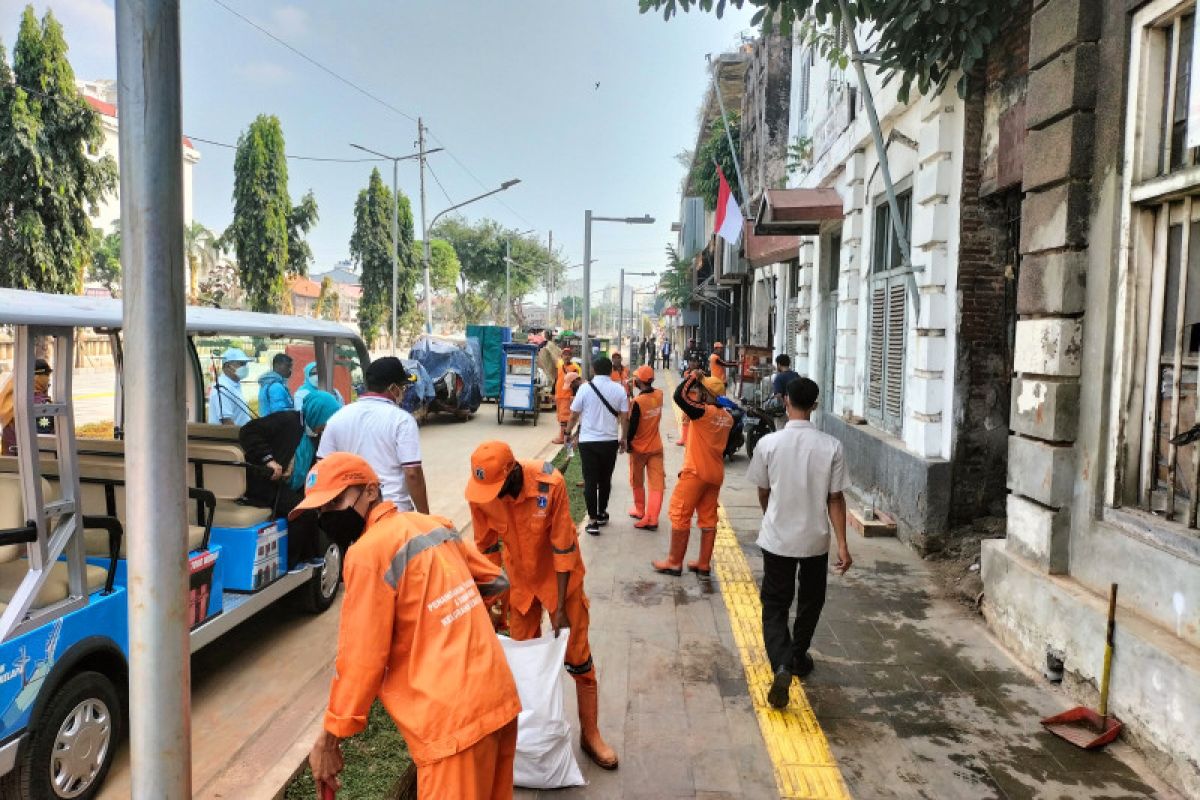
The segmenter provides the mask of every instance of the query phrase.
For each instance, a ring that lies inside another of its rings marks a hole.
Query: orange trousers
[[[571,412],[571,405],[573,401],[574,397],[569,395],[564,397],[556,397],[557,418],[560,423],[565,424],[570,420]]]
[[[650,491],[665,492],[665,483],[664,456],[662,451],[655,453],[639,453],[631,451],[629,455],[630,484],[633,489],[643,489],[645,479]]]
[[[418,800],[510,800],[513,796],[513,769],[517,740],[517,718],[460,753],[417,768]]]
[[[589,601],[581,588],[568,595],[566,613],[569,624],[568,641],[565,666],[577,682],[596,683],[588,634],[590,620]],[[528,611],[522,614],[514,605],[509,612],[509,634],[514,641],[524,641],[540,637],[542,621],[545,609],[539,599],[534,598]]]
[[[669,514],[673,530],[690,530],[693,514],[697,517],[698,526],[703,530],[714,530],[718,523],[718,507],[721,485],[704,482],[692,475],[682,475],[673,490],[669,507]]]

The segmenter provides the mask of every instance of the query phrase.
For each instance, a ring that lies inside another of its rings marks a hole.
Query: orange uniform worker
[[[709,376],[717,379],[724,385],[728,383],[727,376],[727,368],[737,366],[736,362],[725,361],[723,357],[723,352],[724,346],[722,342],[718,341],[713,344],[713,351],[710,355],[708,361],[708,372]],[[721,392],[724,394],[724,387]]]
[[[611,358],[612,364],[612,371],[609,378],[614,382],[624,387],[627,395],[631,395],[630,378],[630,372],[628,366],[623,364],[623,358],[620,352],[612,352]]]
[[[571,347],[563,347],[561,351],[561,358],[558,364],[555,382],[555,394],[557,417],[560,427],[559,435],[553,440],[553,444],[563,444],[571,412],[570,407],[574,397],[572,386],[575,380],[579,379],[578,367],[571,362],[572,352]]]
[[[513,768],[520,701],[512,675],[481,598],[498,595],[508,589],[508,580],[471,543],[462,541],[447,519],[404,511],[381,499],[380,479],[364,459],[349,453],[333,453],[318,463],[306,477],[306,496],[291,514],[318,508],[321,527],[335,537],[355,542],[347,551],[344,564],[345,596],[341,612],[335,673],[322,731],[308,759],[320,794],[327,786],[336,792],[343,764],[339,740],[364,730],[373,700],[378,696],[403,735],[417,768],[418,798],[496,800],[513,797]]]
[[[662,391],[653,387],[654,369],[644,364],[635,371],[634,384],[640,393],[632,401],[627,434],[631,485],[635,504],[630,510],[630,516],[639,520],[633,527],[646,530],[656,530],[665,492],[665,477],[663,447],[660,430],[664,400]]]
[[[548,462],[516,460],[509,446],[500,440],[482,443],[471,456],[472,477],[465,494],[471,509],[476,545],[485,555],[500,551],[512,587],[508,595],[510,636],[518,642],[539,637],[544,610],[549,611],[556,638],[562,628],[569,628],[565,667],[576,682],[582,748],[600,768],[615,769],[618,765],[618,755],[605,743],[598,729],[598,685],[588,637],[589,603],[583,588],[585,568],[579,550],[577,528],[571,517],[565,478]]]
[[[710,563],[716,535],[719,495],[724,475],[724,450],[734,423],[732,416],[717,404],[717,397],[722,396],[726,387],[718,379],[693,372],[676,389],[674,401],[691,422],[691,434],[684,456],[684,466],[672,494],[669,512],[672,528],[669,555],[664,561],[651,562],[655,571],[676,576],[681,575],[683,559],[687,551],[693,514],[697,517],[701,533],[700,558],[688,564],[688,569],[706,577],[710,574]]]

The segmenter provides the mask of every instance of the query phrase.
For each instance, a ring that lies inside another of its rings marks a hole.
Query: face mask
[[[315,388],[319,388],[318,376],[315,374],[309,376],[307,380],[308,384]]]
[[[337,542],[349,544],[359,540],[365,528],[366,521],[355,508],[362,496],[361,492],[353,504],[344,509],[322,512],[319,516],[319,526],[331,537]]]
[[[243,380],[247,378],[249,373],[248,365],[243,365],[236,370],[235,374],[238,380]]]

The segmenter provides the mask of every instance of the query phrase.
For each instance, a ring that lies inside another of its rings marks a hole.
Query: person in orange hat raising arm
[[[718,341],[713,344],[713,350],[708,359],[708,372],[710,377],[715,378],[721,382],[723,387],[721,394],[724,394],[724,386],[728,384],[727,375],[727,369],[737,367],[737,362],[724,361],[724,346],[722,342]]]
[[[576,682],[582,749],[599,767],[612,770],[618,767],[618,755],[603,739],[598,728],[598,684],[588,638],[589,602],[583,587],[585,570],[579,550],[577,530],[571,515],[565,480],[550,462],[516,460],[509,446],[500,440],[481,443],[471,456],[472,475],[465,494],[471,509],[476,546],[485,554],[501,553],[511,587],[508,599],[510,611],[509,628],[512,639],[519,641],[540,637],[544,610],[549,612],[555,637],[565,628],[569,628],[565,667]]]
[[[663,447],[660,431],[663,402],[663,392],[653,387],[654,369],[644,364],[635,371],[633,383],[639,393],[631,403],[630,419],[627,433],[629,457],[630,481],[634,497],[634,505],[628,514],[638,520],[633,527],[646,530],[656,530],[665,492],[665,477]]]
[[[555,396],[557,416],[560,428],[559,434],[551,443],[556,444],[563,444],[571,414],[570,406],[574,398],[572,387],[575,377],[579,375],[577,367],[572,363],[572,349],[565,345],[561,350],[561,358],[558,364],[555,379]]]
[[[677,387],[673,400],[691,422],[691,430],[684,456],[684,465],[672,494],[669,512],[672,526],[669,554],[665,560],[652,562],[653,568],[658,572],[675,576],[681,576],[693,515],[697,517],[701,533],[699,560],[688,563],[688,569],[704,577],[709,576],[718,519],[718,501],[724,474],[724,450],[733,425],[733,417],[717,404],[716,398],[724,394],[725,385],[713,376],[701,378],[694,371]]]
[[[305,498],[291,514],[318,509],[321,526],[333,536],[356,542],[347,552],[344,564],[345,596],[341,613],[335,671],[323,728],[308,758],[319,793],[340,788],[339,775],[343,767],[340,740],[364,730],[373,700],[379,698],[403,735],[417,769],[418,797],[424,800],[505,800],[513,797],[513,768],[520,701],[514,680],[482,601],[508,590],[508,580],[471,543],[462,541],[448,519],[414,512],[402,512],[381,497],[381,480],[362,457],[340,451],[326,456],[307,474]]]

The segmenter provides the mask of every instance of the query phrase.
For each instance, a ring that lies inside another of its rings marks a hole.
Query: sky
[[[639,13],[637,0],[401,0],[392,2],[220,0],[304,53],[414,118],[421,115],[443,152],[428,156],[434,176],[426,184],[429,216],[516,177],[521,184],[463,210],[470,218],[489,217],[517,231],[533,229],[544,242],[550,230],[569,265],[582,262],[584,209],[606,216],[654,216],[655,225],[593,225],[594,287],[616,280],[618,270],[661,271],[679,212],[678,188],[684,171],[674,156],[695,144],[698,109],[707,83],[705,55],[730,49],[749,28],[749,12],[729,11],[723,20],[696,12],[664,23],[660,15]],[[182,1],[183,127],[190,136],[231,144],[258,113],[277,114],[291,155],[345,158],[364,156],[350,142],[399,156],[416,151],[416,123],[358,93],[234,16],[215,0]],[[294,203],[310,188],[317,198],[321,218],[309,236],[318,273],[347,257],[355,197],[370,177],[371,163],[322,163],[290,160],[289,187]],[[77,78],[115,78],[114,18],[111,0],[35,0],[37,14],[50,7],[64,26]],[[201,160],[194,169],[194,217],[218,232],[230,222],[233,150],[200,143]],[[0,35],[10,54],[24,2],[0,0]],[[411,161],[400,166],[400,188],[411,197],[419,226],[419,171]],[[378,165],[389,182],[391,163]]]

